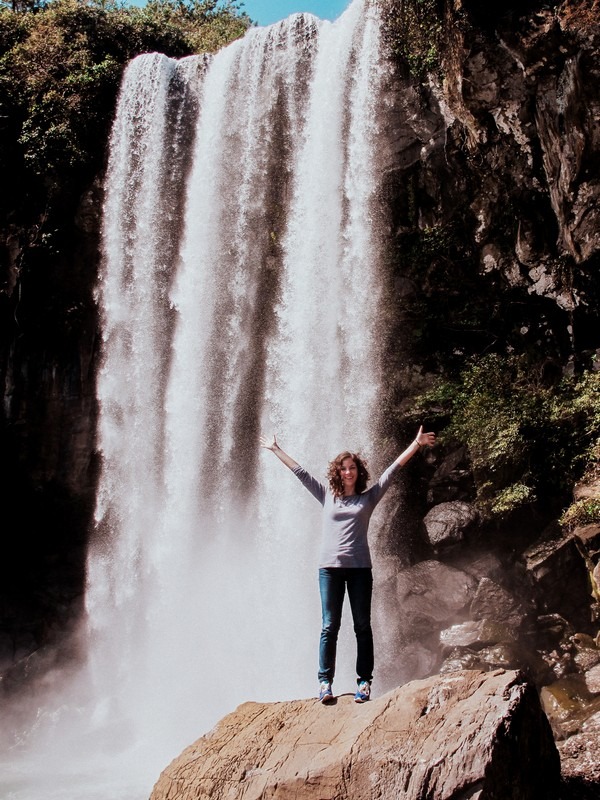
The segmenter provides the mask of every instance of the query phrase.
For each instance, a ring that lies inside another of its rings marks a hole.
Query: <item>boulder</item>
[[[589,624],[591,598],[589,590],[589,574],[586,563],[578,545],[581,538],[558,533],[553,536],[542,539],[527,549],[523,555],[526,573],[531,583],[540,611],[546,614],[560,614],[577,626],[585,629]]]
[[[500,670],[490,673],[467,671],[412,682],[364,705],[355,705],[351,694],[338,697],[336,703],[326,707],[312,700],[271,703],[248,702],[223,719],[213,730],[189,747],[164,770],[152,791],[151,800],[256,800],[267,798],[274,800],[366,800],[396,798],[407,800],[456,800],[460,798],[475,800],[551,800],[559,795],[560,764],[557,750],[534,688],[517,673]]]
[[[401,571],[392,583],[398,610],[397,624],[403,636],[413,638],[423,638],[454,622],[469,605],[477,590],[477,581],[465,572],[434,560],[427,560]]]
[[[588,720],[594,716],[600,714],[600,698],[588,691],[584,675],[580,673],[575,673],[566,676],[551,684],[542,688],[540,694],[542,706],[552,728],[554,735],[557,740],[565,739],[581,731]]]
[[[588,634],[580,633],[575,633],[571,638],[573,649],[573,661],[580,672],[584,672],[592,668],[600,663],[600,650],[597,645],[595,640]]]
[[[441,503],[433,507],[425,516],[424,521],[430,543],[436,549],[455,545],[463,541],[468,530],[479,518],[477,510],[467,502],[457,500]]]
[[[562,775],[567,787],[574,785],[576,792],[565,796],[584,800],[594,800],[600,796],[600,711],[584,722],[579,732],[556,744],[560,754]]]
[[[584,673],[584,678],[587,691],[591,694],[600,694],[600,663],[599,663]]]
[[[427,500],[429,506],[457,500],[464,500],[473,496],[474,492],[472,473],[468,461],[468,452],[466,446],[461,446],[448,453],[436,470],[429,482]]]
[[[459,568],[479,581],[485,577],[491,580],[501,580],[505,572],[505,566],[500,556],[497,554],[488,550],[483,551],[474,551],[470,548],[459,554],[461,555],[457,559],[454,553],[452,564],[455,568]]]
[[[464,620],[478,584],[477,580],[465,572],[435,560],[427,560],[403,570],[377,587],[377,602],[374,609],[374,626],[380,645],[378,649],[378,674],[385,676],[384,689],[390,689],[411,679],[426,677],[438,671],[441,659],[439,632],[460,620]]]
[[[471,612],[475,620],[486,619],[505,623],[516,629],[521,629],[534,610],[532,606],[528,606],[506,589],[488,578],[483,577],[480,581],[475,595],[471,604]]]
[[[522,655],[518,648],[512,643],[499,643],[477,649],[458,646],[454,647],[444,660],[439,672],[446,673],[463,669],[476,669],[488,671],[492,669],[519,669],[523,661]]]
[[[600,498],[600,469],[597,464],[593,463],[587,469],[582,479],[574,486],[573,493],[573,497],[574,501],[587,500],[594,500]]]

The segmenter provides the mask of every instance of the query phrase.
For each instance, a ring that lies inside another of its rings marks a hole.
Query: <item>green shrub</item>
[[[548,508],[564,503],[575,481],[589,462],[596,459],[596,444],[600,435],[600,372],[588,371],[579,376],[563,378],[557,386],[546,386],[541,379],[542,371],[521,357],[493,355],[472,360],[456,381],[440,381],[433,390],[416,399],[411,416],[428,419],[431,425],[440,425],[440,442],[445,443],[459,442],[467,445],[477,492],[477,503],[483,514],[489,517],[502,516],[536,499]]]
[[[211,0],[152,0],[143,8],[121,6],[113,3],[88,3],[77,0],[54,0],[33,13],[20,13],[0,8],[0,107],[4,118],[13,122],[12,139],[4,144],[13,151],[28,174],[44,178],[47,184],[69,181],[75,173],[101,163],[123,68],[130,59],[142,52],[159,51],[174,57],[215,50],[243,34],[251,22],[239,9],[239,3]]]
[[[511,512],[535,499],[535,494],[531,488],[521,483],[515,483],[498,492],[494,500],[491,504],[491,510],[492,514],[500,516]]]

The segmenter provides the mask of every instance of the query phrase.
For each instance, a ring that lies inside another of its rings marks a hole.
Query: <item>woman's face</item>
[[[354,494],[354,490],[358,475],[358,469],[354,460],[350,457],[346,457],[342,462],[339,470],[344,490],[344,494],[349,495]]]

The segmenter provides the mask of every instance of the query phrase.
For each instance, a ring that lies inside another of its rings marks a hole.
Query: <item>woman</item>
[[[329,484],[327,488],[314,478],[279,447],[274,435],[271,441],[261,436],[261,446],[271,451],[288,467],[323,506],[321,551],[319,561],[319,582],[322,610],[322,625],[319,654],[319,700],[324,703],[334,702],[332,687],[334,677],[337,641],[341,620],[343,600],[347,588],[357,642],[357,689],[354,701],[361,703],[369,700],[370,696],[374,659],[371,623],[372,566],[367,536],[369,522],[373,511],[387,490],[395,471],[408,462],[421,447],[435,444],[435,433],[424,433],[421,425],[414,440],[388,468],[374,485],[367,489],[369,475],[366,464],[358,454],[346,451],[339,454],[329,465],[327,476]]]

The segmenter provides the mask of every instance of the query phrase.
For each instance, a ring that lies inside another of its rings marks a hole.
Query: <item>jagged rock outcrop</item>
[[[600,702],[600,636],[597,623],[597,594],[600,547],[600,527],[596,524],[551,525],[543,527],[533,543],[527,543],[535,528],[532,520],[524,530],[490,526],[481,520],[471,522],[468,537],[456,537],[451,547],[437,547],[435,555],[391,573],[387,563],[379,576],[376,591],[376,628],[384,646],[379,655],[385,678],[399,682],[433,673],[451,674],[464,669],[493,670],[499,668],[524,670],[541,691],[542,703],[560,750],[563,767],[563,798],[591,799],[599,796],[600,786],[594,761],[598,748],[596,740]],[[574,488],[575,509],[581,501],[597,502],[597,482],[588,475]],[[452,479],[462,486],[463,475],[450,469],[445,476],[446,491],[452,496]],[[441,503],[440,512],[469,505],[457,501]],[[428,455],[435,465],[446,460],[443,452]]]
[[[578,364],[595,369],[593,355],[598,347],[598,186],[598,137],[600,17],[596,0],[565,1],[555,6],[532,2],[477,3],[472,0],[448,0],[439,49],[440,70],[417,79],[402,58],[390,89],[390,147],[383,187],[390,199],[389,234],[395,249],[394,268],[399,330],[412,339],[397,350],[397,409],[411,413],[415,396],[431,385],[434,375],[462,369],[469,358],[491,350],[501,354],[524,354],[539,362],[539,382],[551,387]],[[580,633],[597,635],[597,619],[591,607],[590,580],[597,574],[599,549],[592,530],[562,531],[556,520],[571,498],[548,492],[532,511],[492,525],[474,524],[467,529],[445,528],[437,513],[475,501],[475,488],[491,478],[484,467],[477,475],[459,441],[428,454],[420,476],[406,490],[407,499],[425,486],[427,501],[421,505],[428,551],[408,561],[397,523],[390,525],[380,551],[397,556],[397,574],[391,577],[388,563],[378,585],[378,628],[386,671],[396,680],[465,667],[492,669],[499,666],[526,669],[540,687],[572,674],[585,675],[573,638]],[[462,600],[454,593],[454,608],[431,600],[445,591],[445,571],[437,567],[411,585],[411,571],[435,560],[475,578],[475,589]],[[593,482],[576,490],[575,498],[598,498]],[[580,534],[595,567],[590,570],[579,545]],[[571,732],[581,728],[581,718],[568,727]],[[401,12],[407,4],[388,1]],[[440,546],[445,536],[452,547]]]
[[[413,682],[359,707],[350,695],[342,695],[333,706],[322,706],[314,700],[244,704],[186,750],[162,772],[150,800],[212,800],[265,798],[307,800],[389,800],[401,797],[405,800],[459,800],[550,800],[559,796],[559,757],[547,722],[541,710],[536,692],[519,674],[501,670],[488,674],[470,670]]]

